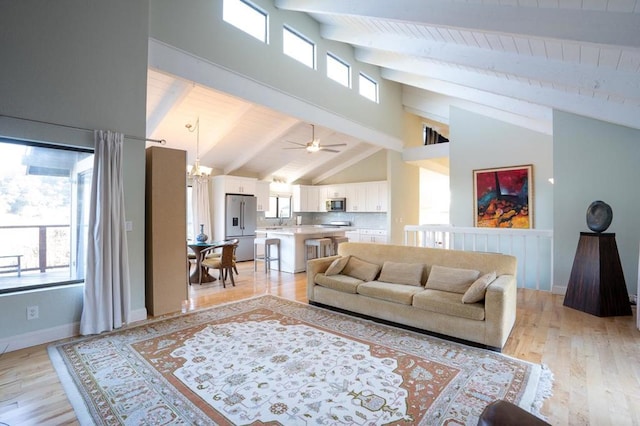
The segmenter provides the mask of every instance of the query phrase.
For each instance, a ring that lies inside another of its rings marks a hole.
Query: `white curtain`
[[[204,232],[209,238],[210,242],[213,238],[213,231],[211,228],[211,221],[209,197],[209,176],[204,176],[200,177],[194,176],[192,182],[192,207],[194,234],[194,239],[200,232],[200,225],[204,224]]]
[[[122,162],[124,134],[107,131],[94,131],[95,147],[87,248],[87,260],[83,309],[80,324],[81,335],[96,334],[118,328],[127,323],[130,309],[130,287],[127,242],[125,227],[125,215]]]

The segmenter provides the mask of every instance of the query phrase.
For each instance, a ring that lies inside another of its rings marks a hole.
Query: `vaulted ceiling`
[[[388,1],[274,0],[277,8],[308,14],[320,23],[323,38],[353,45],[356,60],[381,67],[383,78],[403,84],[403,103],[406,110],[420,115],[446,130],[449,122],[449,107],[457,106],[548,134],[552,134],[552,110],[556,109],[640,129],[640,0],[400,0]],[[291,182],[297,179],[319,181],[381,149],[373,144],[316,126],[316,137],[324,144],[345,143],[338,153],[323,152],[308,154],[303,150],[283,150],[311,139],[311,128],[308,124],[257,105],[150,70],[148,88],[148,129],[168,140],[185,141],[187,120],[200,115],[200,162],[232,174],[254,175],[262,178],[281,177]],[[191,134],[190,159],[195,159],[196,135]],[[229,123],[223,128],[207,127],[213,121]]]

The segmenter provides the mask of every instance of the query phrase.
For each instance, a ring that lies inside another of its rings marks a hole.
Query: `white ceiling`
[[[324,38],[353,45],[357,60],[381,67],[383,77],[403,84],[403,103],[407,110],[440,124],[447,134],[449,106],[458,106],[544,133],[552,134],[552,110],[557,109],[640,129],[640,0],[402,0],[386,1],[274,0],[277,8],[307,13],[321,24],[321,33]],[[188,149],[190,163],[195,159],[196,136],[183,126],[200,116],[200,163],[218,169],[225,173],[284,179],[290,182],[301,179],[317,182],[377,151],[380,147],[316,126],[316,136],[323,144],[346,143],[339,153],[320,152],[311,155],[302,150],[285,150],[281,148],[296,146],[287,141],[306,143],[311,139],[311,125],[254,104],[150,70],[148,82],[147,128],[150,135],[162,135],[170,147]],[[208,126],[213,123],[228,123],[224,128]]]

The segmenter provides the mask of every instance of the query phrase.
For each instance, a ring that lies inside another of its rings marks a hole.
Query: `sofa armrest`
[[[312,259],[307,262],[306,270],[307,278],[307,296],[309,301],[313,300],[313,289],[315,285],[314,279],[317,274],[325,272],[334,260],[341,256],[335,255],[337,256],[332,256]]]
[[[511,275],[501,275],[488,286],[485,296],[485,309],[486,331],[485,341],[487,345],[499,348],[503,347],[508,337],[515,322],[516,315],[517,295],[517,285],[515,276]]]

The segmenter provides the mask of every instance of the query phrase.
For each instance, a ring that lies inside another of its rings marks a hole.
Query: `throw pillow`
[[[330,265],[325,272],[326,277],[327,276],[340,274],[341,273],[348,262],[350,258],[350,256],[344,256],[346,257],[341,257],[334,260]]]
[[[464,294],[475,280],[479,277],[480,271],[473,270],[447,267],[436,265],[432,265],[425,288]]]
[[[402,263],[387,261],[385,261],[380,274],[379,281],[398,284],[403,284],[417,286],[422,286],[422,277],[424,266],[424,264],[418,263]]]
[[[380,266],[376,264],[367,262],[354,256],[351,256],[346,265],[342,271],[343,274],[356,278],[360,279],[366,282],[374,280],[380,270]]]
[[[462,303],[474,303],[479,302],[485,298],[486,289],[496,278],[496,272],[492,272],[482,276],[475,281],[464,294],[462,297]]]

